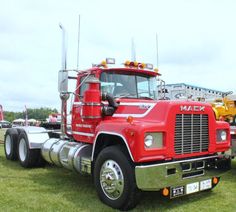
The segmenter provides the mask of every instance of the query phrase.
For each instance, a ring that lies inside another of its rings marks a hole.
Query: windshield
[[[112,72],[104,72],[102,73],[100,78],[101,84],[101,89],[103,93],[109,93],[113,94],[114,97],[125,98],[136,98],[157,99],[157,82],[155,77],[153,76],[144,75],[135,73],[120,73],[114,72],[110,71]]]

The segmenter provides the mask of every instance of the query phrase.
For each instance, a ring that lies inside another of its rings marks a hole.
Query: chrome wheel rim
[[[7,134],[5,142],[5,146],[6,154],[9,155],[10,155],[11,151],[11,137],[8,135]]]
[[[118,199],[122,194],[124,189],[124,180],[123,173],[120,167],[115,161],[112,160],[108,160],[104,162],[101,168],[100,175],[100,184],[102,189],[104,193],[109,199],[114,200]]]
[[[27,148],[25,139],[22,138],[19,143],[19,156],[21,161],[25,161],[27,153]]]

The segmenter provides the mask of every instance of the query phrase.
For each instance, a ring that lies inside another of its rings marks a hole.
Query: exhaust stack
[[[61,27],[62,33],[62,66],[60,72],[59,70],[58,79],[58,91],[60,92],[61,104],[61,138],[65,138],[67,131],[66,127],[67,125],[67,101],[69,97],[68,88],[68,79],[67,60],[67,54],[66,35],[66,31],[62,24],[59,24],[60,29]]]

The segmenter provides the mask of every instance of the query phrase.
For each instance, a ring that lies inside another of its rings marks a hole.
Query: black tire
[[[5,134],[4,141],[4,148],[6,159],[14,161],[18,159],[17,152],[18,133],[16,129],[12,128],[10,129],[8,129]]]
[[[24,132],[21,132],[18,139],[18,149],[17,151],[19,160],[22,167],[28,168],[37,167],[38,165],[39,158],[40,154],[40,150],[38,149],[31,149],[29,148],[29,144],[27,136]]]
[[[121,210],[128,210],[133,208],[137,205],[140,195],[140,191],[137,189],[135,179],[134,171],[134,167],[127,156],[122,148],[118,146],[111,146],[102,150],[99,154],[95,162],[94,171],[94,183],[99,197],[102,202],[108,205],[113,208]],[[120,177],[121,180],[120,181],[116,179],[112,181],[112,176],[114,179],[114,175]],[[108,186],[114,190],[116,190],[112,193],[108,193],[112,191],[108,189],[105,191]],[[109,169],[109,173],[105,172]],[[103,187],[101,181],[103,181]],[[116,175],[112,174],[116,173]]]
[[[38,156],[37,165],[35,166],[40,167],[44,167],[47,163],[44,159],[41,154],[41,150],[38,150],[38,153],[35,153],[39,155]]]

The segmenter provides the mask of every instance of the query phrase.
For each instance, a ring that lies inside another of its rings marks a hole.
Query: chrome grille
[[[175,129],[175,153],[178,154],[184,154],[202,152],[208,151],[209,140],[208,129],[208,115],[206,114],[177,114],[176,116]]]

